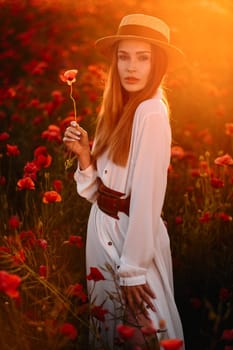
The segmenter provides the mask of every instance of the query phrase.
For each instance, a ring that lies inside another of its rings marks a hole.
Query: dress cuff
[[[87,167],[86,169],[82,170],[80,168],[78,163],[78,166],[74,174],[74,178],[77,182],[77,179],[79,179],[79,182],[83,177],[84,182],[86,177],[91,178],[93,177],[94,169],[92,164]]]
[[[146,276],[144,275],[140,275],[138,276],[124,277],[120,277],[120,285],[123,286],[128,286],[141,285],[146,284]]]

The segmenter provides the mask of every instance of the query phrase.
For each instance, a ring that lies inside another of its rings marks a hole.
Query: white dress
[[[104,275],[106,280],[97,282],[89,281],[88,286],[91,301],[109,311],[105,316],[105,322],[101,322],[103,337],[107,344],[109,349],[114,349],[114,338],[117,334],[116,329],[117,318],[121,317],[118,303],[111,298],[108,293],[115,296],[116,292],[116,285],[110,273],[101,269],[108,263],[119,278],[116,282],[128,286],[148,283],[156,295],[154,301],[156,312],[148,309],[152,321],[158,330],[160,319],[165,321],[167,330],[166,338],[176,338],[183,339],[182,327],[173,294],[173,278],[169,236],[165,225],[161,217],[167,182],[167,172],[170,161],[171,135],[170,125],[166,107],[161,99],[161,91],[158,91],[154,97],[141,103],[136,110],[133,125],[129,157],[126,168],[115,164],[104,154],[97,160],[97,171],[91,166],[83,171],[78,168],[74,176],[77,186],[78,193],[89,201],[93,203],[89,217],[86,250],[86,262],[87,274],[90,274],[90,267],[97,267]],[[104,184],[114,190],[125,193],[126,198],[130,193],[131,197],[129,218],[125,213],[118,213],[119,220],[112,218],[99,209],[96,202],[97,189],[96,176],[101,178]]]

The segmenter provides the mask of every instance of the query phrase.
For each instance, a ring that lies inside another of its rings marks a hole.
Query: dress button
[[[104,173],[107,174],[107,172],[109,171],[105,170]]]
[[[111,246],[112,244],[111,240],[110,242],[109,240],[108,245]]]

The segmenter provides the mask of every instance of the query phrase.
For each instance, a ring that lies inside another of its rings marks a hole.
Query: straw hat
[[[109,36],[98,39],[95,43],[96,47],[102,54],[106,56],[110,56],[112,52],[114,45],[121,40],[129,39],[133,39],[142,40],[150,43],[163,49],[167,55],[168,59],[168,64],[169,70],[176,68],[184,63],[184,55],[182,51],[176,47],[170,44],[170,29],[166,23],[159,18],[142,14],[131,14],[122,18],[116,35]]]

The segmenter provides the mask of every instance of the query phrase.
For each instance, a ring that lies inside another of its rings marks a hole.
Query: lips
[[[126,83],[133,84],[138,82],[140,80],[138,78],[132,77],[127,77],[124,79]]]

